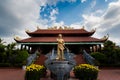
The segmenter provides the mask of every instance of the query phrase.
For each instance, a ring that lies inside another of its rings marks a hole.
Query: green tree
[[[6,47],[6,51],[7,57],[10,57],[12,55],[14,48],[15,50],[16,43],[10,43],[12,44],[8,44]]]
[[[5,46],[2,44],[0,44],[0,62],[4,62],[5,52]]]
[[[3,41],[4,40],[0,38],[0,44],[6,43]]]
[[[106,57],[103,53],[98,52],[95,52],[91,53],[91,56],[93,57],[98,61],[99,61],[100,64],[106,63],[107,58]]]
[[[4,46],[5,41],[4,43],[3,41],[0,37],[0,62],[4,62],[5,60],[6,55],[5,52],[5,44]]]
[[[116,46],[114,42],[113,44],[113,42],[109,40],[104,43],[104,47],[102,52],[106,55],[107,59],[107,63],[110,64],[116,64],[117,63],[119,59],[118,58],[120,51],[120,50],[118,50],[114,47]]]
[[[21,50],[23,51],[19,50],[14,51],[17,53],[12,55],[10,60],[11,64],[17,66],[21,66],[26,64],[26,61],[29,55],[27,51],[25,50]]]
[[[113,42],[109,40],[105,42],[104,45],[104,50],[107,49],[115,49],[115,45],[116,46],[114,42],[113,44]]]
[[[5,51],[5,45],[2,43],[4,43],[2,39],[0,37],[0,53],[6,52]]]

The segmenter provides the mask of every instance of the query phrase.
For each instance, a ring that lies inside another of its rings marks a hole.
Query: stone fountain
[[[51,72],[51,78],[53,78],[54,80],[68,80],[69,77],[70,77],[70,72],[76,64],[75,60],[73,58],[74,57],[74,54],[69,52],[68,48],[65,47],[65,45],[61,43],[60,43],[60,45],[59,45],[59,42],[58,42],[58,47],[57,47],[57,50],[53,49],[52,52],[46,55],[49,58],[45,61],[45,65],[50,71]],[[64,49],[59,49],[59,47],[61,47],[61,44],[63,45],[62,48],[64,48]],[[61,37],[61,36],[60,36]],[[57,41],[58,41],[58,40]],[[63,40],[62,40],[63,41]],[[64,47],[63,47],[64,46]],[[63,51],[62,51],[63,50]]]

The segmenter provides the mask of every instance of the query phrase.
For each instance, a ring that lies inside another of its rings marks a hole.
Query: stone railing
[[[95,65],[95,58],[94,58],[84,50],[83,51],[83,56],[86,61],[88,64]]]
[[[30,54],[28,58],[27,57],[27,62],[26,66],[28,66],[34,62],[36,60],[37,56],[37,52],[33,53],[35,54]]]

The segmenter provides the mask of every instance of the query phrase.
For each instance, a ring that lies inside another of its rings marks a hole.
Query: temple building
[[[86,50],[88,52],[93,52],[101,50],[101,46],[108,38],[108,36],[104,36],[104,37],[100,39],[92,37],[93,35],[96,31],[97,30],[93,30],[89,31],[85,30],[85,28],[83,27],[80,29],[74,29],[70,27],[66,27],[62,28],[63,27],[56,28],[58,27],[51,27],[53,28],[43,29],[37,28],[37,30],[36,30],[32,32],[31,32],[28,30],[26,30],[26,34],[27,33],[29,37],[25,39],[21,39],[18,37],[16,37],[14,38],[17,43],[21,45],[21,49],[27,49],[30,53],[34,53],[37,50],[44,54],[45,54],[49,53],[54,47],[56,50],[57,45],[57,41],[56,39],[60,33],[61,35],[62,33],[63,38],[65,42],[65,46],[70,50],[70,52],[77,54],[81,53],[82,50]]]

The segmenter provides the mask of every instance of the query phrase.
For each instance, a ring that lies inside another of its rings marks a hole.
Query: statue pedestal
[[[73,59],[74,55],[71,53],[65,52],[65,57],[64,55],[65,59],[56,59],[57,55],[56,57],[57,53],[54,51],[52,51],[52,54],[49,54],[45,55],[49,58],[45,61],[45,67],[46,65],[47,69],[49,69],[51,73],[51,78],[53,78],[55,80],[68,80],[68,79],[70,76],[70,72],[72,69],[76,64],[75,60]],[[52,59],[51,57],[52,55]]]
[[[55,80],[67,80],[69,78],[70,72],[72,69],[74,65],[73,66],[70,62],[69,64],[69,61],[64,61],[66,60],[61,61],[53,60],[52,62],[51,60],[51,64],[50,62],[48,66],[47,65],[48,68],[51,72],[51,77]]]

